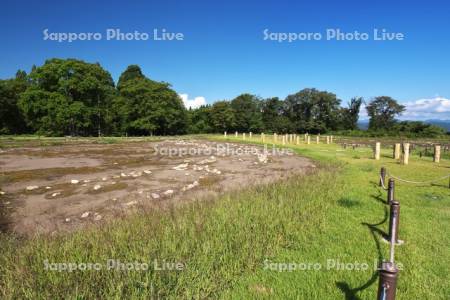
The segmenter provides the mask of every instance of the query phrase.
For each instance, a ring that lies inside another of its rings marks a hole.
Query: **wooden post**
[[[225,130],[224,135],[225,139],[227,136],[227,132]]]
[[[308,133],[304,134],[304,139],[306,143],[307,139],[308,134],[306,134]]]
[[[440,162],[441,146],[439,145],[434,145],[434,157],[433,161],[436,163],[439,163]]]
[[[273,134],[274,142],[277,142],[277,134],[275,133]]]
[[[246,134],[244,133],[242,135],[244,141],[246,138]]]
[[[296,136],[296,145],[299,145],[300,144],[300,140],[299,136]]]
[[[330,136],[326,136],[326,144],[330,144]]]
[[[235,132],[235,137],[238,137],[238,131]]]
[[[263,133],[261,133],[261,137],[263,144],[265,141],[265,134]]]
[[[408,143],[403,143],[403,163],[404,165],[408,165],[409,161],[409,152],[410,144]]]
[[[308,134],[306,137],[307,144],[309,145],[310,143],[310,137]]]
[[[249,132],[249,137],[251,140],[252,136],[252,132]]]
[[[285,145],[286,143],[286,137],[284,134],[282,137],[282,145]]]
[[[400,159],[401,145],[400,143],[395,143],[394,147],[394,151],[393,158],[397,160]]]
[[[330,139],[330,143],[333,143],[333,136],[331,134]]]
[[[381,146],[380,142],[376,142],[375,146],[374,155],[374,159],[376,160],[380,160],[380,150]]]
[[[319,134],[317,137],[316,135],[316,144],[319,144],[320,138]]]

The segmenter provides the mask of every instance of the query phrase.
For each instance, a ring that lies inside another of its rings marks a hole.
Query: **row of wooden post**
[[[400,143],[395,143],[393,147],[393,158],[397,160],[401,160],[403,164],[407,165],[409,162],[410,148],[410,144],[408,143],[403,143],[403,151],[401,151],[401,147],[402,148]],[[434,145],[434,154],[433,161],[437,163],[441,162],[440,161],[441,150],[441,146],[439,145]],[[374,156],[375,160],[379,160],[380,159],[381,151],[381,143],[376,141],[374,151]]]
[[[296,134],[285,134],[281,135],[281,141],[283,145],[290,143],[291,144],[295,143],[295,144],[299,145],[300,143],[300,135]],[[329,144],[333,143],[333,136],[325,136],[325,144]],[[311,138],[309,134],[304,134],[304,140],[307,144],[311,144]],[[279,135],[277,133],[273,133],[273,140],[274,142],[278,142]],[[261,141],[265,143],[265,134],[261,132]],[[316,144],[320,144],[320,135],[316,135]],[[242,139],[246,141],[247,135],[246,133],[242,133]],[[250,140],[253,136],[252,132],[249,132],[248,136],[249,136]],[[236,138],[240,137],[239,136],[239,134],[236,130],[235,135]],[[227,133],[225,130],[224,135],[225,139],[227,137]]]
[[[396,289],[399,270],[395,262],[395,246],[403,243],[404,242],[398,239],[400,211],[400,204],[395,197],[395,183],[394,179],[390,178],[388,183],[387,200],[386,204],[390,205],[389,228],[389,234],[387,239],[390,244],[389,260],[381,263],[379,270],[379,278],[377,299],[391,300],[395,300],[396,296]],[[385,186],[386,170],[383,166],[380,172],[380,186]]]

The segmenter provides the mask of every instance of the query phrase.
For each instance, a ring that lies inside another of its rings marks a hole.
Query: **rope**
[[[413,181],[400,178],[390,173],[387,173],[387,176],[391,177],[402,182],[413,184],[425,184],[434,183],[443,180],[447,178],[450,178],[450,174],[444,176],[436,179],[425,181],[420,182],[418,181]],[[384,185],[383,186],[384,188]]]
[[[388,187],[387,189],[384,183],[384,181],[380,173],[380,182],[382,186],[382,187],[384,190],[388,190]]]

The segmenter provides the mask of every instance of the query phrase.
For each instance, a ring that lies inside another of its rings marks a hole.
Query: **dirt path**
[[[213,197],[223,192],[256,184],[266,183],[290,176],[295,173],[302,173],[315,167],[311,161],[288,152],[247,145],[196,140],[167,140],[158,142],[129,143],[104,145],[86,144],[37,148],[19,148],[0,151],[0,225],[3,230],[10,230],[20,234],[49,233],[74,229],[93,223],[98,223],[137,210],[166,205],[175,201],[186,200],[202,197]]]

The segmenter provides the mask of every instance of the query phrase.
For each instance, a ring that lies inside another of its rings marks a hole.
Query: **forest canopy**
[[[294,132],[323,133],[332,131],[353,132],[358,130],[358,120],[361,107],[365,103],[369,119],[369,133],[374,134],[398,134],[433,137],[446,133],[442,128],[421,122],[399,121],[395,119],[404,111],[404,107],[394,99],[388,96],[375,97],[366,103],[362,97],[355,97],[342,107],[342,100],[332,93],[311,88],[306,88],[287,96],[284,100],[274,97],[265,99],[253,94],[244,93],[232,99],[217,101],[210,105],[205,105],[195,109],[187,109],[179,96],[168,83],[156,81],[146,77],[138,65],[130,65],[120,76],[116,85],[110,73],[98,63],[89,63],[75,59],[48,59],[41,67],[34,66],[28,74],[20,69],[12,79],[0,80],[0,134],[35,134],[52,136],[153,135],[174,135],[190,133],[252,132],[283,133]]]

